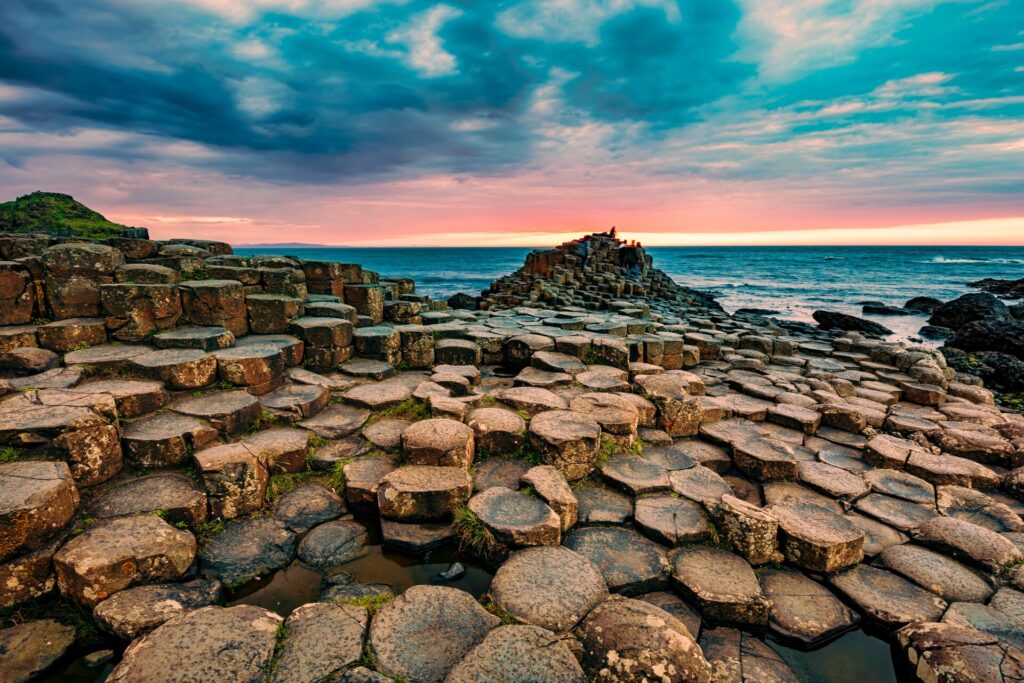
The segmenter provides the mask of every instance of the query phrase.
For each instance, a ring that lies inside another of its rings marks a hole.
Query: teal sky
[[[486,244],[555,242],[562,234],[614,224],[659,243],[1024,242],[1024,2],[1017,0],[938,2],[923,0],[568,0],[501,2],[371,2],[363,0],[6,0],[0,4],[0,183],[6,199],[38,188],[69,192],[115,219],[148,226],[157,234],[202,234],[239,242],[278,241],[384,244]]]

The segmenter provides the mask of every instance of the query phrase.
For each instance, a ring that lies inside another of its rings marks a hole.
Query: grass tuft
[[[488,562],[500,552],[500,545],[494,536],[468,507],[461,507],[454,513],[454,523],[460,542],[460,550],[468,550]]]
[[[6,446],[0,449],[0,463],[12,463],[24,459],[27,454],[23,449],[13,446]]]

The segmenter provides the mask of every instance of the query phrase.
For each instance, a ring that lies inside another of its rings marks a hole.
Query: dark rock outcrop
[[[992,294],[984,293],[969,293],[936,307],[928,321],[932,325],[946,327],[956,330],[971,322],[979,320],[995,320],[1009,318],[1008,308]]]
[[[892,330],[878,323],[854,316],[834,311],[818,310],[813,313],[814,320],[818,322],[820,328],[824,330],[856,331],[875,336],[885,336],[893,334]]]

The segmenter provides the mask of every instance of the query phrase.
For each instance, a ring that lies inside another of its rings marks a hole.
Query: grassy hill
[[[109,221],[102,215],[90,209],[69,195],[57,193],[37,191],[8,202],[0,203],[0,232],[21,233],[39,232],[59,236],[92,237],[106,237],[140,233],[146,229],[131,228]],[[141,234],[130,235],[134,237]]]

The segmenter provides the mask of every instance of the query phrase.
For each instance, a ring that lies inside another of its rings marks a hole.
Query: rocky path
[[[32,680],[72,654],[111,671],[109,681],[540,681],[793,681],[798,677],[763,639],[812,650],[861,625],[883,634],[899,653],[894,665],[910,679],[1011,681],[1024,679],[1024,416],[999,409],[979,381],[951,370],[937,350],[878,342],[855,332],[792,332],[761,318],[726,315],[689,298],[607,300],[603,310],[547,303],[459,311],[415,294],[411,281],[381,279],[357,266],[230,255],[215,244],[164,244],[62,244],[0,264],[0,273],[22,273],[44,302],[71,315],[52,322],[17,319],[0,328],[0,448],[0,669],[8,681]],[[385,546],[415,558],[448,544],[494,568],[494,580],[482,599],[443,584],[398,590],[386,581],[345,571],[378,532]],[[320,598],[283,616],[225,599],[297,563],[323,578]],[[94,629],[117,646],[109,653],[92,651]]]

